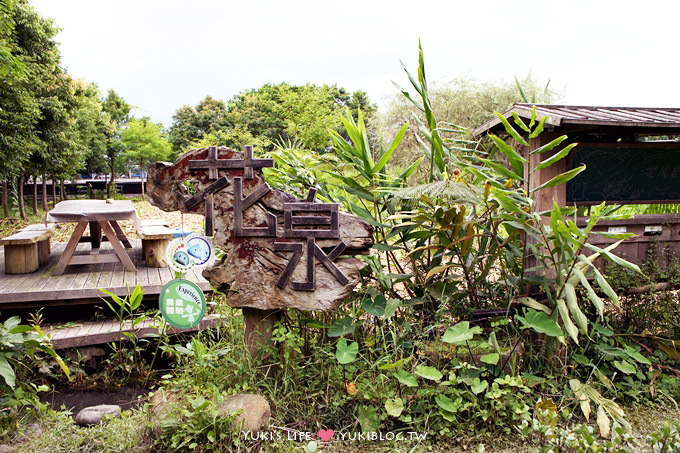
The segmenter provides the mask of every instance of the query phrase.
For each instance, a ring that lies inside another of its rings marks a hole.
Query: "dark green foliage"
[[[245,91],[237,95],[225,105],[223,101],[208,96],[195,107],[186,105],[177,110],[174,116],[169,136],[176,153],[184,152],[189,149],[214,145],[224,145],[240,150],[246,143],[270,150],[277,144],[296,142],[307,149],[323,151],[332,144],[326,130],[331,129],[343,132],[340,119],[345,108],[349,108],[354,112],[361,107],[367,114],[376,110],[375,106],[371,105],[365,93],[359,91],[352,93],[336,86],[310,84],[299,86],[282,83],[277,85],[269,84],[258,89]]]

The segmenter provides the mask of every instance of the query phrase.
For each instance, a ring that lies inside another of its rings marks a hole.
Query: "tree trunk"
[[[46,182],[46,172],[47,171],[43,170],[42,177],[42,203],[44,212],[48,211],[47,191]]]
[[[3,182],[3,193],[2,200],[4,215],[5,219],[9,218],[9,214],[8,195],[9,185],[7,180],[6,180],[4,181]]]
[[[19,200],[18,199],[19,204],[20,216],[22,220],[26,220],[26,217],[23,194],[23,187],[25,174],[22,170],[20,173],[18,184],[19,184],[18,190]]]
[[[32,178],[32,205],[33,211],[35,215],[38,215],[38,211],[37,192],[37,176],[33,175]]]
[[[66,194],[64,181],[62,178],[59,183],[60,183],[60,201],[64,201],[66,198]]]
[[[109,198],[111,194],[111,187],[115,180],[115,159],[112,159],[111,162],[111,169],[110,167],[111,173],[111,177],[108,185],[107,186],[107,198]]]
[[[56,184],[56,180],[54,175],[53,174],[51,178],[52,198],[52,203],[53,209],[56,205],[57,201]]]
[[[144,185],[145,177],[144,179],[143,165],[143,161],[144,160],[140,159],[140,171],[141,185],[142,195],[142,199],[145,200],[145,194]]]

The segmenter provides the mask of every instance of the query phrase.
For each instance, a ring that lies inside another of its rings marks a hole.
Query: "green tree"
[[[253,136],[263,138],[272,143],[297,142],[304,148],[320,151],[326,150],[333,144],[327,132],[329,128],[346,136],[346,132],[343,127],[342,118],[346,108],[355,113],[360,109],[369,118],[377,109],[370,102],[365,92],[359,91],[351,93],[340,87],[327,85],[320,86],[312,84],[297,86],[282,83],[277,85],[268,84],[256,90],[246,91],[236,96],[228,105],[229,115],[234,125],[242,127],[250,132]]]
[[[220,133],[234,128],[227,118],[227,111],[224,101],[215,99],[210,96],[206,96],[195,108],[188,105],[185,105],[176,111],[173,117],[173,123],[169,132],[169,140],[172,144],[175,152],[179,153],[187,150],[191,147],[193,142],[197,142],[205,139],[208,135]]]
[[[115,184],[116,171],[118,158],[125,149],[120,141],[120,130],[126,125],[130,118],[131,106],[121,97],[114,90],[110,89],[106,97],[102,102],[102,109],[108,116],[109,125],[106,128],[107,139],[106,146],[106,157],[108,161],[111,175],[109,183],[107,187],[107,196],[111,196],[111,189]]]
[[[171,153],[172,147],[170,143],[166,138],[162,126],[154,123],[147,118],[140,119],[132,119],[121,133],[121,142],[125,149],[125,155],[130,159],[138,163],[140,167],[140,172],[143,178],[142,189],[142,196],[145,197],[144,188],[144,183],[145,179],[143,175],[151,162],[162,160],[167,160]]]
[[[225,145],[239,150],[245,143],[272,150],[275,143],[295,143],[298,147],[321,151],[327,150],[333,144],[328,134],[329,128],[346,136],[342,120],[345,109],[349,108],[355,114],[360,109],[369,117],[377,108],[369,102],[366,92],[358,91],[352,93],[336,86],[310,84],[298,86],[282,83],[277,85],[269,84],[258,89],[245,91],[237,95],[225,106],[224,102],[208,96],[195,107],[185,105],[176,111],[170,131],[170,139],[177,153],[193,148],[214,145]]]
[[[2,72],[6,75],[0,78],[0,127],[3,131],[0,135],[0,175],[4,180],[3,208],[7,216],[9,212],[8,205],[9,182],[18,177],[18,198],[20,214],[25,219],[23,196],[24,167],[30,156],[43,151],[46,147],[46,134],[40,134],[41,126],[50,121],[44,117],[49,110],[50,89],[57,81],[57,77],[61,74],[57,44],[54,38],[58,30],[51,21],[41,17],[23,0],[2,3],[0,10],[0,48],[0,59],[9,65]]]

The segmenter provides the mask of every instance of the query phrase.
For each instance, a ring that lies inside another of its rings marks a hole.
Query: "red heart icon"
[[[318,435],[322,440],[326,442],[330,439],[331,439],[334,434],[334,430],[332,429],[324,430],[322,429],[318,431]]]

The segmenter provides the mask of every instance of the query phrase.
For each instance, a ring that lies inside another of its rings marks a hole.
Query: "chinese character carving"
[[[255,191],[244,199],[243,192],[242,178],[234,177],[234,231],[236,237],[261,237],[276,236],[277,218],[274,214],[267,212],[267,227],[258,227],[244,228],[243,223],[243,219],[244,211],[271,191],[270,187],[266,184],[258,186]]]
[[[193,160],[189,161],[189,168],[194,170],[203,169],[208,169],[208,176],[210,180],[214,180],[218,178],[218,171],[221,169],[244,169],[244,179],[249,180],[254,178],[253,168],[260,169],[266,167],[274,167],[274,159],[257,159],[253,157],[253,146],[244,146],[244,159],[219,159],[219,154],[216,146],[209,147],[207,160]]]
[[[315,291],[315,258],[319,260],[338,281],[343,285],[347,283],[348,279],[337,267],[333,262],[347,247],[345,243],[341,241],[328,255],[316,244],[315,239],[339,239],[338,214],[338,205],[334,203],[313,203],[317,190],[311,189],[305,202],[293,203],[284,203],[284,238],[306,238],[307,242],[306,264],[307,268],[306,281],[293,281],[292,286],[294,290]],[[293,255],[280,277],[277,286],[284,289],[302,256],[303,245],[298,243],[280,242],[274,242],[275,251],[292,251]]]

